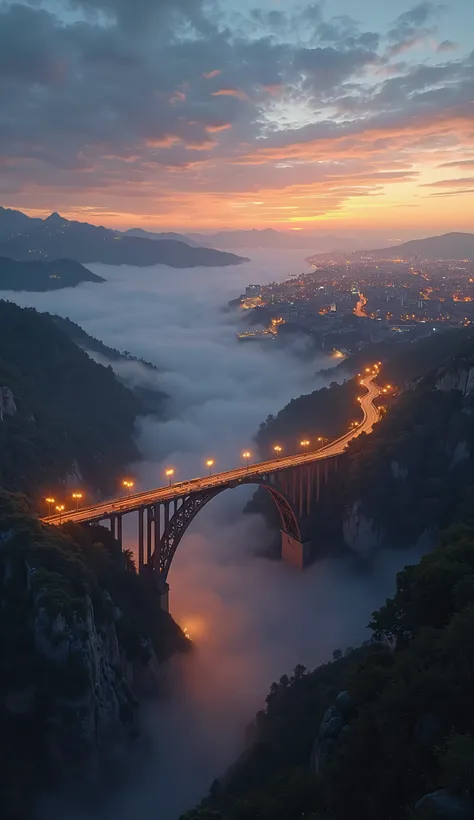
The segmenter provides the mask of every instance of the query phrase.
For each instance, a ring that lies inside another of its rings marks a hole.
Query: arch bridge
[[[372,373],[361,381],[367,392],[360,400],[363,417],[362,422],[345,435],[316,451],[282,457],[236,469],[110,500],[86,507],[43,518],[43,522],[56,525],[69,522],[90,524],[108,520],[114,536],[122,546],[123,517],[130,513],[138,513],[138,560],[140,572],[150,572],[162,597],[163,607],[168,608],[168,589],[167,578],[171,563],[181,540],[190,524],[203,507],[224,490],[248,484],[261,485],[269,493],[280,514],[282,538],[282,557],[302,567],[304,560],[304,552],[301,540],[299,523],[304,513],[309,514],[313,506],[319,499],[321,486],[327,482],[330,470],[337,469],[338,458],[352,440],[362,433],[370,433],[380,416],[374,400],[382,390],[373,382],[376,374]]]

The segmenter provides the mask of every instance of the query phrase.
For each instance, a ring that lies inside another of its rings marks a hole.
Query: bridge
[[[374,381],[378,371],[375,367],[359,382],[367,391],[359,400],[363,415],[362,422],[342,436],[317,450],[281,457],[235,469],[109,500],[85,507],[44,517],[42,521],[47,524],[58,525],[68,522],[88,524],[109,520],[111,532],[122,546],[123,516],[132,513],[138,513],[138,563],[140,572],[149,571],[153,577],[165,608],[169,607],[167,578],[171,563],[181,540],[192,521],[202,508],[224,490],[248,484],[261,485],[268,491],[280,514],[282,537],[282,556],[294,562],[302,562],[302,548],[299,521],[305,512],[309,514],[313,501],[318,502],[322,483],[327,482],[330,468],[337,469],[337,457],[342,454],[352,440],[364,433],[370,433],[381,414],[373,402],[383,390]]]

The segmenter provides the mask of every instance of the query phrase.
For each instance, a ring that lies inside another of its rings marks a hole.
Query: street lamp
[[[51,515],[51,505],[55,503],[55,499],[52,497],[49,497],[45,498],[45,500],[48,505],[48,515]]]
[[[246,467],[248,470],[249,464],[249,458],[251,457],[251,453],[248,451],[246,451],[242,453],[242,457],[246,460]]]
[[[124,487],[128,489],[128,494],[130,498],[131,492],[131,490],[134,486],[134,481],[125,479],[122,483]]]
[[[62,504],[56,506],[56,509],[59,514],[59,523],[61,524],[62,517],[62,513],[64,510],[64,504]]]
[[[306,439],[300,442],[300,446],[303,447],[308,447],[310,445],[310,441]]]
[[[321,436],[317,439],[320,444],[320,447],[323,447],[325,442],[326,442],[329,440],[325,437]]]
[[[214,460],[213,459],[209,459],[206,461],[206,465],[209,469],[209,476],[211,476],[212,468],[214,464]]]
[[[275,445],[273,449],[277,455],[277,459],[279,456],[279,455],[282,451],[282,447],[278,445]]]
[[[167,470],[166,468],[165,474],[169,479],[169,486],[171,486],[172,480],[172,478],[174,474],[174,469],[172,468],[168,468]]]
[[[78,508],[79,500],[83,498],[83,493],[81,492],[75,492],[72,494],[72,498],[75,499],[76,503],[76,511]]]

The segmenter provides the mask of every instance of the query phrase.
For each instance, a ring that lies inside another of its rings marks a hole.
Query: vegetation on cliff
[[[474,804],[474,707],[472,698],[474,653],[474,517],[444,532],[438,547],[418,564],[407,568],[398,574],[396,593],[372,618],[373,642],[311,672],[299,666],[290,678],[284,676],[272,685],[265,709],[257,714],[252,745],[220,783],[216,782],[201,808],[185,815],[186,820],[302,820],[353,820],[354,816],[372,820],[448,816],[470,817]],[[343,728],[335,731],[331,751],[322,766],[314,766],[314,749],[323,716],[341,690],[347,691],[352,710]],[[464,814],[439,815],[432,809],[440,801],[463,808]],[[424,802],[427,808],[414,808],[426,793],[435,795]]]
[[[34,517],[25,497],[0,491],[0,654],[3,660],[0,681],[0,728],[4,752],[1,770],[2,818],[25,818],[30,802],[39,789],[46,790],[80,765],[83,778],[96,775],[109,743],[132,738],[136,730],[137,699],[142,681],[153,669],[153,664],[177,651],[189,649],[189,643],[170,616],[159,608],[159,599],[143,577],[137,575],[129,554],[122,554],[107,528],[66,525],[61,528],[45,527]]]
[[[111,367],[103,367],[95,362],[55,325],[51,318],[32,309],[22,309],[11,303],[0,301],[0,384],[12,392],[17,412],[4,418],[0,425],[0,486],[10,490],[24,492],[33,497],[45,491],[49,493],[69,474],[77,474],[90,488],[104,492],[112,491],[127,464],[137,459],[139,455],[133,440],[135,420],[142,409],[139,399],[117,379]]]

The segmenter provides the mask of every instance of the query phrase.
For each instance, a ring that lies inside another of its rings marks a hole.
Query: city
[[[275,282],[265,286],[248,285],[244,294],[229,304],[242,310],[243,321],[252,327],[237,334],[240,341],[274,339],[279,335],[291,336],[299,333],[310,337],[315,347],[337,358],[343,358],[373,343],[388,340],[395,334],[404,334],[405,339],[418,339],[444,328],[468,327],[474,320],[474,263],[470,260],[420,262],[415,263],[398,259],[377,261],[369,259],[358,261],[319,261],[315,258],[309,260],[312,271],[293,275],[279,283]]]

